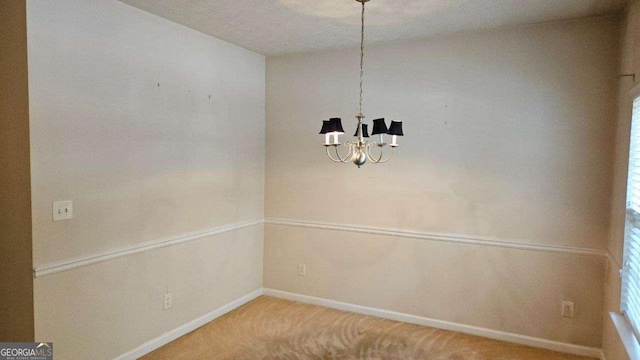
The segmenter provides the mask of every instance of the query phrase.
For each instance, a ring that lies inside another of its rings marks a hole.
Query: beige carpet
[[[464,334],[387,320],[269,297],[261,296],[253,301],[147,355],[143,359],[322,359],[378,359],[481,360],[500,360],[515,359],[522,360],[589,359],[584,357],[574,356],[507,343]]]

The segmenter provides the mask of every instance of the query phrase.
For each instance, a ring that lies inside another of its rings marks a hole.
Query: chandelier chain
[[[361,43],[360,50],[361,54],[360,61],[360,83],[359,106],[359,115],[362,115],[362,110],[363,88],[363,78],[364,72],[363,74],[364,58],[364,37],[365,15],[365,1],[362,1],[361,24]]]

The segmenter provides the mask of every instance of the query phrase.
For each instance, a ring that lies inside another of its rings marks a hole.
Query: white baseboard
[[[464,333],[528,346],[599,359],[603,356],[601,349],[565,343],[528,336],[484,328],[428,318],[386,310],[368,307],[300,294],[292,293],[273,289],[265,288],[262,294],[279,298],[322,306],[330,308],[383,318],[408,323]]]
[[[263,289],[261,288],[224,305],[213,311],[187,323],[156,338],[146,342],[138,347],[114,359],[118,360],[135,360],[188,333],[237,308],[249,302],[263,294]]]
[[[215,310],[147,342],[128,352],[117,357],[116,360],[133,360],[143,356],[241,306],[264,294],[270,296],[346,311],[392,320],[469,334],[539,348],[604,360],[605,356],[601,349],[565,343],[528,336],[434,319],[342,302],[267,288],[260,288]]]

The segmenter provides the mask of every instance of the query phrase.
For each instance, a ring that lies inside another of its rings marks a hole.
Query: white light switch
[[[73,206],[72,201],[60,201],[53,203],[53,221],[57,221],[68,220],[73,219]]]

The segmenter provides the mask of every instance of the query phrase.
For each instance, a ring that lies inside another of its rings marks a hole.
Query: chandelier
[[[337,163],[347,163],[351,161],[360,168],[367,160],[375,164],[383,163],[389,160],[398,146],[397,139],[398,136],[403,136],[402,122],[392,121],[388,129],[384,118],[373,120],[373,124],[372,135],[379,135],[379,142],[373,141],[365,141],[365,138],[369,138],[368,129],[368,125],[361,122],[365,117],[362,112],[364,52],[364,26],[365,4],[368,0],[355,0],[362,4],[361,20],[360,73],[359,113],[355,117],[358,121],[355,135],[356,139],[353,141],[347,141],[341,144],[339,138],[344,132],[340,118],[332,118],[329,120],[324,120],[322,126],[320,133],[325,135],[325,141],[324,145],[328,156],[331,160]],[[342,144],[348,149],[347,154],[343,157],[338,149]],[[385,143],[384,135],[391,135],[391,143]],[[384,157],[386,145],[388,145],[391,150]],[[376,157],[374,149],[379,148]],[[335,156],[331,154],[335,151]]]

